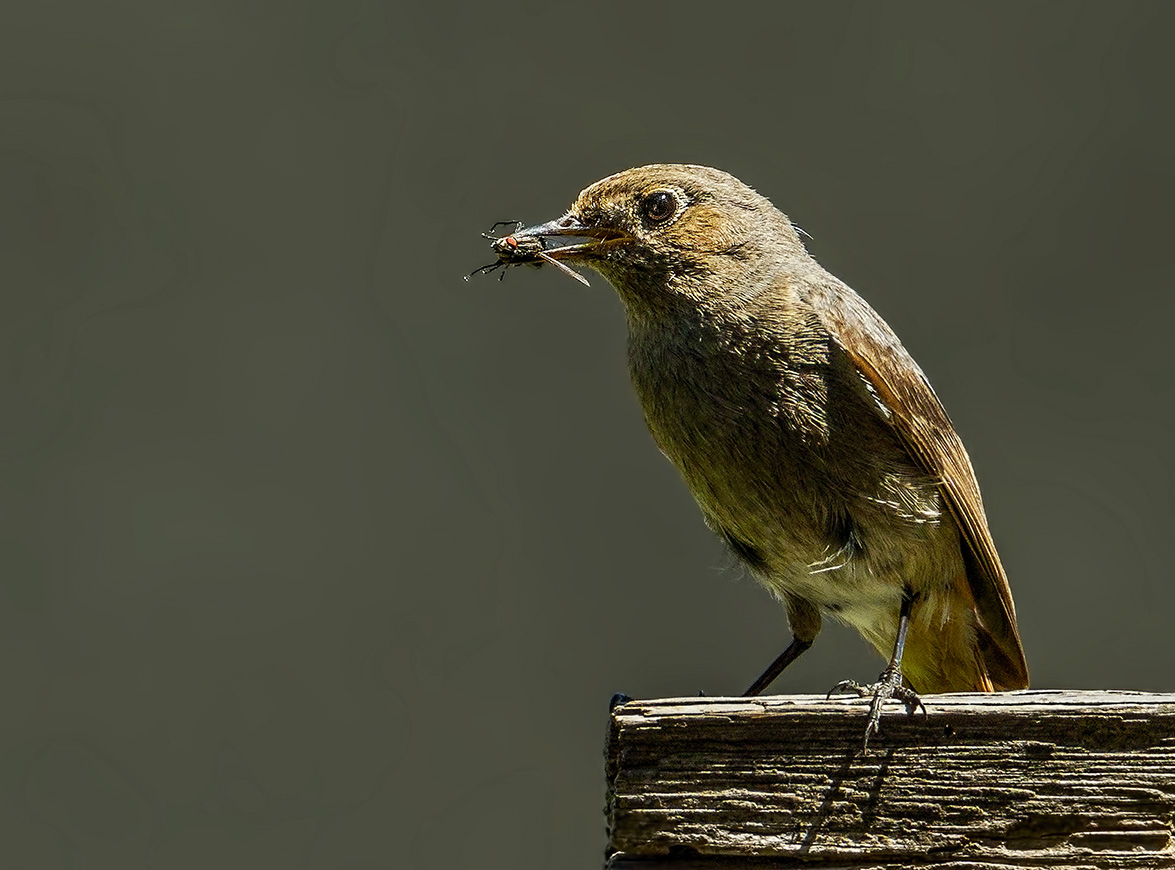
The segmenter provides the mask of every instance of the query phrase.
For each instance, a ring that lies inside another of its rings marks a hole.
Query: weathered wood
[[[863,700],[812,696],[665,699],[627,702],[613,709],[607,751],[609,867],[614,870],[661,866],[694,870],[742,867],[872,868],[877,867],[1022,868],[1026,867],[1175,868],[1175,693],[1030,691],[926,696],[927,715],[907,716],[900,706],[885,714],[880,735],[861,753],[866,705]]]

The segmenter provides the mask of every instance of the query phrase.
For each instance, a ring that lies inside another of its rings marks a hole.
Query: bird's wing
[[[967,544],[964,550],[968,581],[980,623],[980,648],[995,686],[1004,689],[1025,688],[1028,683],[1027,667],[1018,633],[1011,591],[989,530],[976,478],[969,457],[946,412],[930,384],[888,326],[861,298],[843,285],[829,284],[814,289],[814,295],[826,295],[822,303],[815,306],[826,326],[888,411],[890,423],[911,455],[937,482]]]

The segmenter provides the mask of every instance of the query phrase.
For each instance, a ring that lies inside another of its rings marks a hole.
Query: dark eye
[[[671,191],[663,190],[656,190],[644,196],[640,204],[641,214],[651,222],[655,224],[664,222],[673,216],[677,210],[677,199]]]

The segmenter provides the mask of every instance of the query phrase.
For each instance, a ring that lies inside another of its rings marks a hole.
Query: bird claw
[[[905,705],[908,714],[912,715],[920,708],[925,716],[927,711],[919,695],[911,689],[903,685],[901,671],[895,668],[886,668],[874,684],[864,685],[852,680],[842,680],[829,691],[826,697],[830,699],[835,694],[854,694],[860,697],[871,697],[870,712],[864,736],[863,751],[866,751],[870,737],[879,733],[882,708],[886,701],[895,700]]]

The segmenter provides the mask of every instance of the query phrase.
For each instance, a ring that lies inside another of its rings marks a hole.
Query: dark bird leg
[[[788,646],[766,669],[743,694],[745,698],[759,695],[770,686],[786,667],[812,646],[812,641],[794,637]]]
[[[879,732],[882,705],[888,700],[893,699],[904,703],[908,713],[912,714],[919,708],[926,712],[920,697],[911,689],[903,685],[901,662],[915,596],[908,588],[903,595],[899,618],[897,637],[890,663],[881,674],[877,682],[871,685],[863,685],[851,680],[843,680],[830,690],[828,697],[838,693],[854,693],[861,697],[872,696],[869,717],[865,732],[863,749],[867,749],[869,737]]]
[[[822,618],[819,610],[813,605],[800,599],[785,597],[789,623],[793,634],[792,642],[766,669],[743,694],[744,697],[757,696],[766,690],[785,668],[811,647],[821,628]]]

